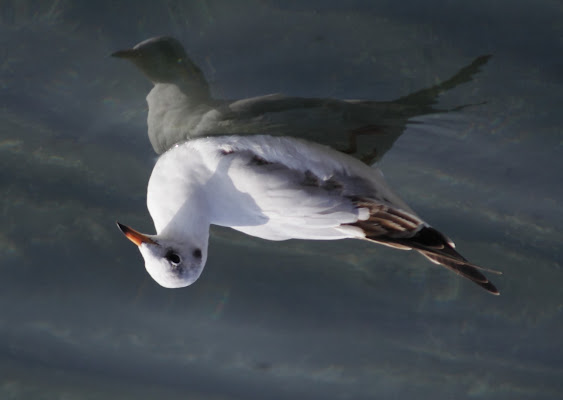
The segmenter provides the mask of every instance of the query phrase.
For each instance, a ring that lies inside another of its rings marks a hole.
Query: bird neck
[[[158,141],[174,141],[165,144],[170,146],[185,138],[184,133],[188,132],[198,124],[202,115],[213,107],[213,102],[209,95],[209,91],[201,88],[180,83],[156,83],[146,98],[149,108],[148,112],[149,138],[152,130],[158,138]],[[165,147],[161,152],[169,147]],[[177,131],[177,135],[173,134]]]
[[[202,247],[207,245],[209,235],[210,223],[208,216],[208,202],[201,196],[194,194],[189,196],[187,200],[174,211],[173,205],[169,204],[173,208],[168,208],[166,216],[161,215],[161,221],[167,221],[163,225],[161,222],[161,229],[157,228],[159,236],[170,238],[179,238],[182,242],[199,243]]]
[[[206,104],[210,104],[212,100],[208,83],[204,80],[189,80],[183,79],[176,82],[176,84],[179,89],[189,101],[195,105]]]

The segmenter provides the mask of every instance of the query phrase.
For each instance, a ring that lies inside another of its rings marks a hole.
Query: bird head
[[[180,243],[174,240],[161,237],[157,235],[146,235],[118,222],[117,224],[119,228],[128,239],[137,245],[145,261],[145,268],[151,276],[157,283],[166,288],[178,288],[188,286],[195,282],[199,277],[205,265],[207,254],[207,245],[199,247],[189,243]]]
[[[151,38],[139,43],[132,48],[115,52],[110,56],[126,59],[132,62],[154,83],[198,84],[207,87],[207,83],[201,70],[188,56],[180,42],[174,38],[166,36]]]

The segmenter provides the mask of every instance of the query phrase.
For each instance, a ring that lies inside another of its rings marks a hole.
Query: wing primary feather
[[[499,295],[500,293],[493,283],[488,280],[484,275],[479,272],[480,267],[467,262],[463,262],[423,251],[418,251],[424,256],[434,263],[441,265],[449,269],[455,273],[470,280],[489,292],[490,294]]]
[[[432,262],[443,266],[475,283],[492,294],[498,295],[499,291],[481,271],[486,271],[497,274],[501,272],[484,268],[470,263],[454,249],[452,241],[434,228],[428,226],[422,221],[410,214],[386,205],[371,202],[363,200],[356,201],[357,207],[364,207],[369,209],[370,215],[368,219],[350,224],[362,229],[365,234],[365,239],[370,241],[400,249],[415,249]]]
[[[498,295],[499,291],[497,289],[480,270],[488,271],[494,273],[500,274],[500,271],[491,270],[475,265],[469,262],[450,246],[446,238],[432,227],[424,227],[411,238],[395,238],[387,236],[378,235],[374,237],[366,236],[366,239],[372,241],[398,248],[408,248],[416,250],[432,262],[443,266],[475,283],[492,294]],[[438,241],[442,241],[439,246]]]

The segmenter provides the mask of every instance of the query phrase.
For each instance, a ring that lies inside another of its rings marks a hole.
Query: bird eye
[[[192,254],[193,254],[194,257],[200,259],[202,257],[202,253],[201,249],[197,248],[199,249],[195,249]]]
[[[181,263],[181,258],[178,254],[173,251],[168,251],[165,257],[168,261],[174,265],[177,265]]]

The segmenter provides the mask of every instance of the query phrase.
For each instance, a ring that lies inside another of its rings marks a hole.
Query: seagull
[[[147,205],[156,229],[156,235],[144,234],[118,222],[118,226],[125,236],[137,245],[144,259],[146,269],[155,281],[165,288],[177,288],[191,285],[199,278],[207,260],[210,225],[226,226],[255,237],[275,241],[291,239],[334,240],[349,238],[365,240],[403,250],[415,250],[434,263],[441,265],[477,284],[492,294],[500,293],[480,270],[499,273],[470,263],[456,251],[452,241],[418,217],[410,207],[388,187],[380,170],[369,166],[358,160],[324,145],[296,138],[258,135],[254,136],[215,136],[190,140],[175,146],[159,157],[150,177],[147,192]]]
[[[185,140],[212,135],[252,135],[266,133],[276,136],[294,136],[329,145],[362,160],[369,165],[378,161],[401,135],[412,118],[427,114],[460,110],[468,105],[460,106],[450,110],[438,109],[434,107],[440,94],[470,80],[489,59],[489,55],[478,57],[471,64],[457,72],[453,77],[438,84],[392,101],[343,100],[328,98],[313,98],[293,97],[280,94],[272,94],[236,100],[216,99],[212,97],[209,85],[201,69],[190,59],[181,43],[173,37],[163,36],[148,39],[139,43],[132,48],[114,52],[112,56],[128,60],[138,67],[154,85],[147,97],[148,109],[148,136],[155,152],[161,154],[174,145]]]

